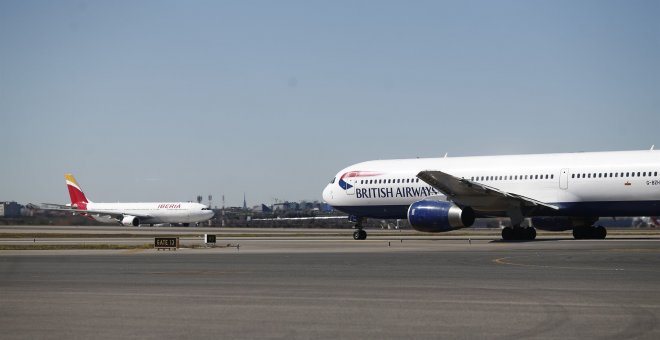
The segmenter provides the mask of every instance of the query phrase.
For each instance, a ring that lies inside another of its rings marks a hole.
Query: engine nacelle
[[[426,232],[440,232],[469,227],[474,223],[475,217],[473,209],[468,207],[462,209],[450,202],[442,201],[422,200],[411,204],[408,210],[408,219],[412,227],[416,230]]]
[[[136,226],[136,227],[140,225],[140,220],[139,218],[135,216],[125,215],[120,223],[125,226],[131,225]]]

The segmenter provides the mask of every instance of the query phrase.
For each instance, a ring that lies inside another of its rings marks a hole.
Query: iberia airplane
[[[165,202],[143,203],[95,203],[87,199],[81,188],[72,174],[65,174],[65,178],[71,201],[71,205],[61,206],[58,209],[44,208],[48,210],[54,210],[69,211],[83,214],[91,217],[98,221],[105,222],[115,221],[125,225],[129,225],[138,226],[142,224],[150,224],[173,223],[182,224],[187,227],[190,223],[202,222],[212,218],[214,214],[210,208],[202,204],[189,202]]]
[[[656,216],[660,214],[660,153],[652,149],[641,151],[601,152],[467,157],[451,157],[428,159],[375,160],[352,165],[340,171],[323,192],[324,200],[337,209],[351,215],[357,223],[354,239],[366,239],[366,232],[361,228],[365,218],[407,219],[415,230],[427,232],[442,232],[471,226],[476,218],[495,217],[510,217],[512,226],[502,229],[502,238],[506,240],[516,239],[531,240],[536,238],[535,228],[555,231],[572,230],[576,239],[605,238],[607,233],[605,227],[592,225],[601,217],[644,216]],[[522,227],[522,221],[531,216],[533,227]]]

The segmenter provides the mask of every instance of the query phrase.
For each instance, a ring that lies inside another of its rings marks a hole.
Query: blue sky
[[[228,205],[241,205],[244,191],[250,205],[281,200],[320,200],[322,187],[344,166],[367,159],[502,154],[645,149],[660,141],[660,1],[6,1],[0,1],[0,139],[3,149],[0,165],[0,199],[26,202],[68,202],[63,173],[72,171],[90,198],[96,201],[147,201],[194,200],[196,196],[212,194],[217,205],[224,194]]]

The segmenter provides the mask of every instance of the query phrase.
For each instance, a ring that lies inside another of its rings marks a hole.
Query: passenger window
[[[631,174],[631,177],[635,177],[635,173],[633,171]]]
[[[637,172],[637,176],[640,177],[640,172]]]

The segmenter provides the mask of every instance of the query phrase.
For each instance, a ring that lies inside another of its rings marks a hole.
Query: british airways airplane
[[[472,226],[476,218],[497,217],[510,217],[512,226],[502,229],[503,240],[533,240],[536,236],[535,228],[554,231],[572,230],[575,239],[605,239],[607,232],[604,227],[592,225],[601,217],[651,216],[660,215],[660,153],[652,149],[641,151],[599,152],[466,157],[450,157],[429,159],[373,160],[352,165],[340,171],[323,192],[323,199],[333,207],[352,216],[356,222],[353,239],[364,240],[367,236],[362,224],[366,218],[393,219],[407,219],[414,229],[425,232],[443,232]],[[534,227],[522,227],[522,223],[529,216]]]
[[[101,222],[118,222],[123,225],[131,225],[172,223],[181,224],[187,226],[191,223],[203,222],[212,218],[214,214],[210,208],[202,204],[189,202],[164,202],[142,203],[96,203],[88,200],[84,193],[72,174],[64,174],[71,201],[71,205],[63,205],[45,204],[49,206],[57,206],[57,208],[39,207],[46,210],[68,211],[82,214]]]

